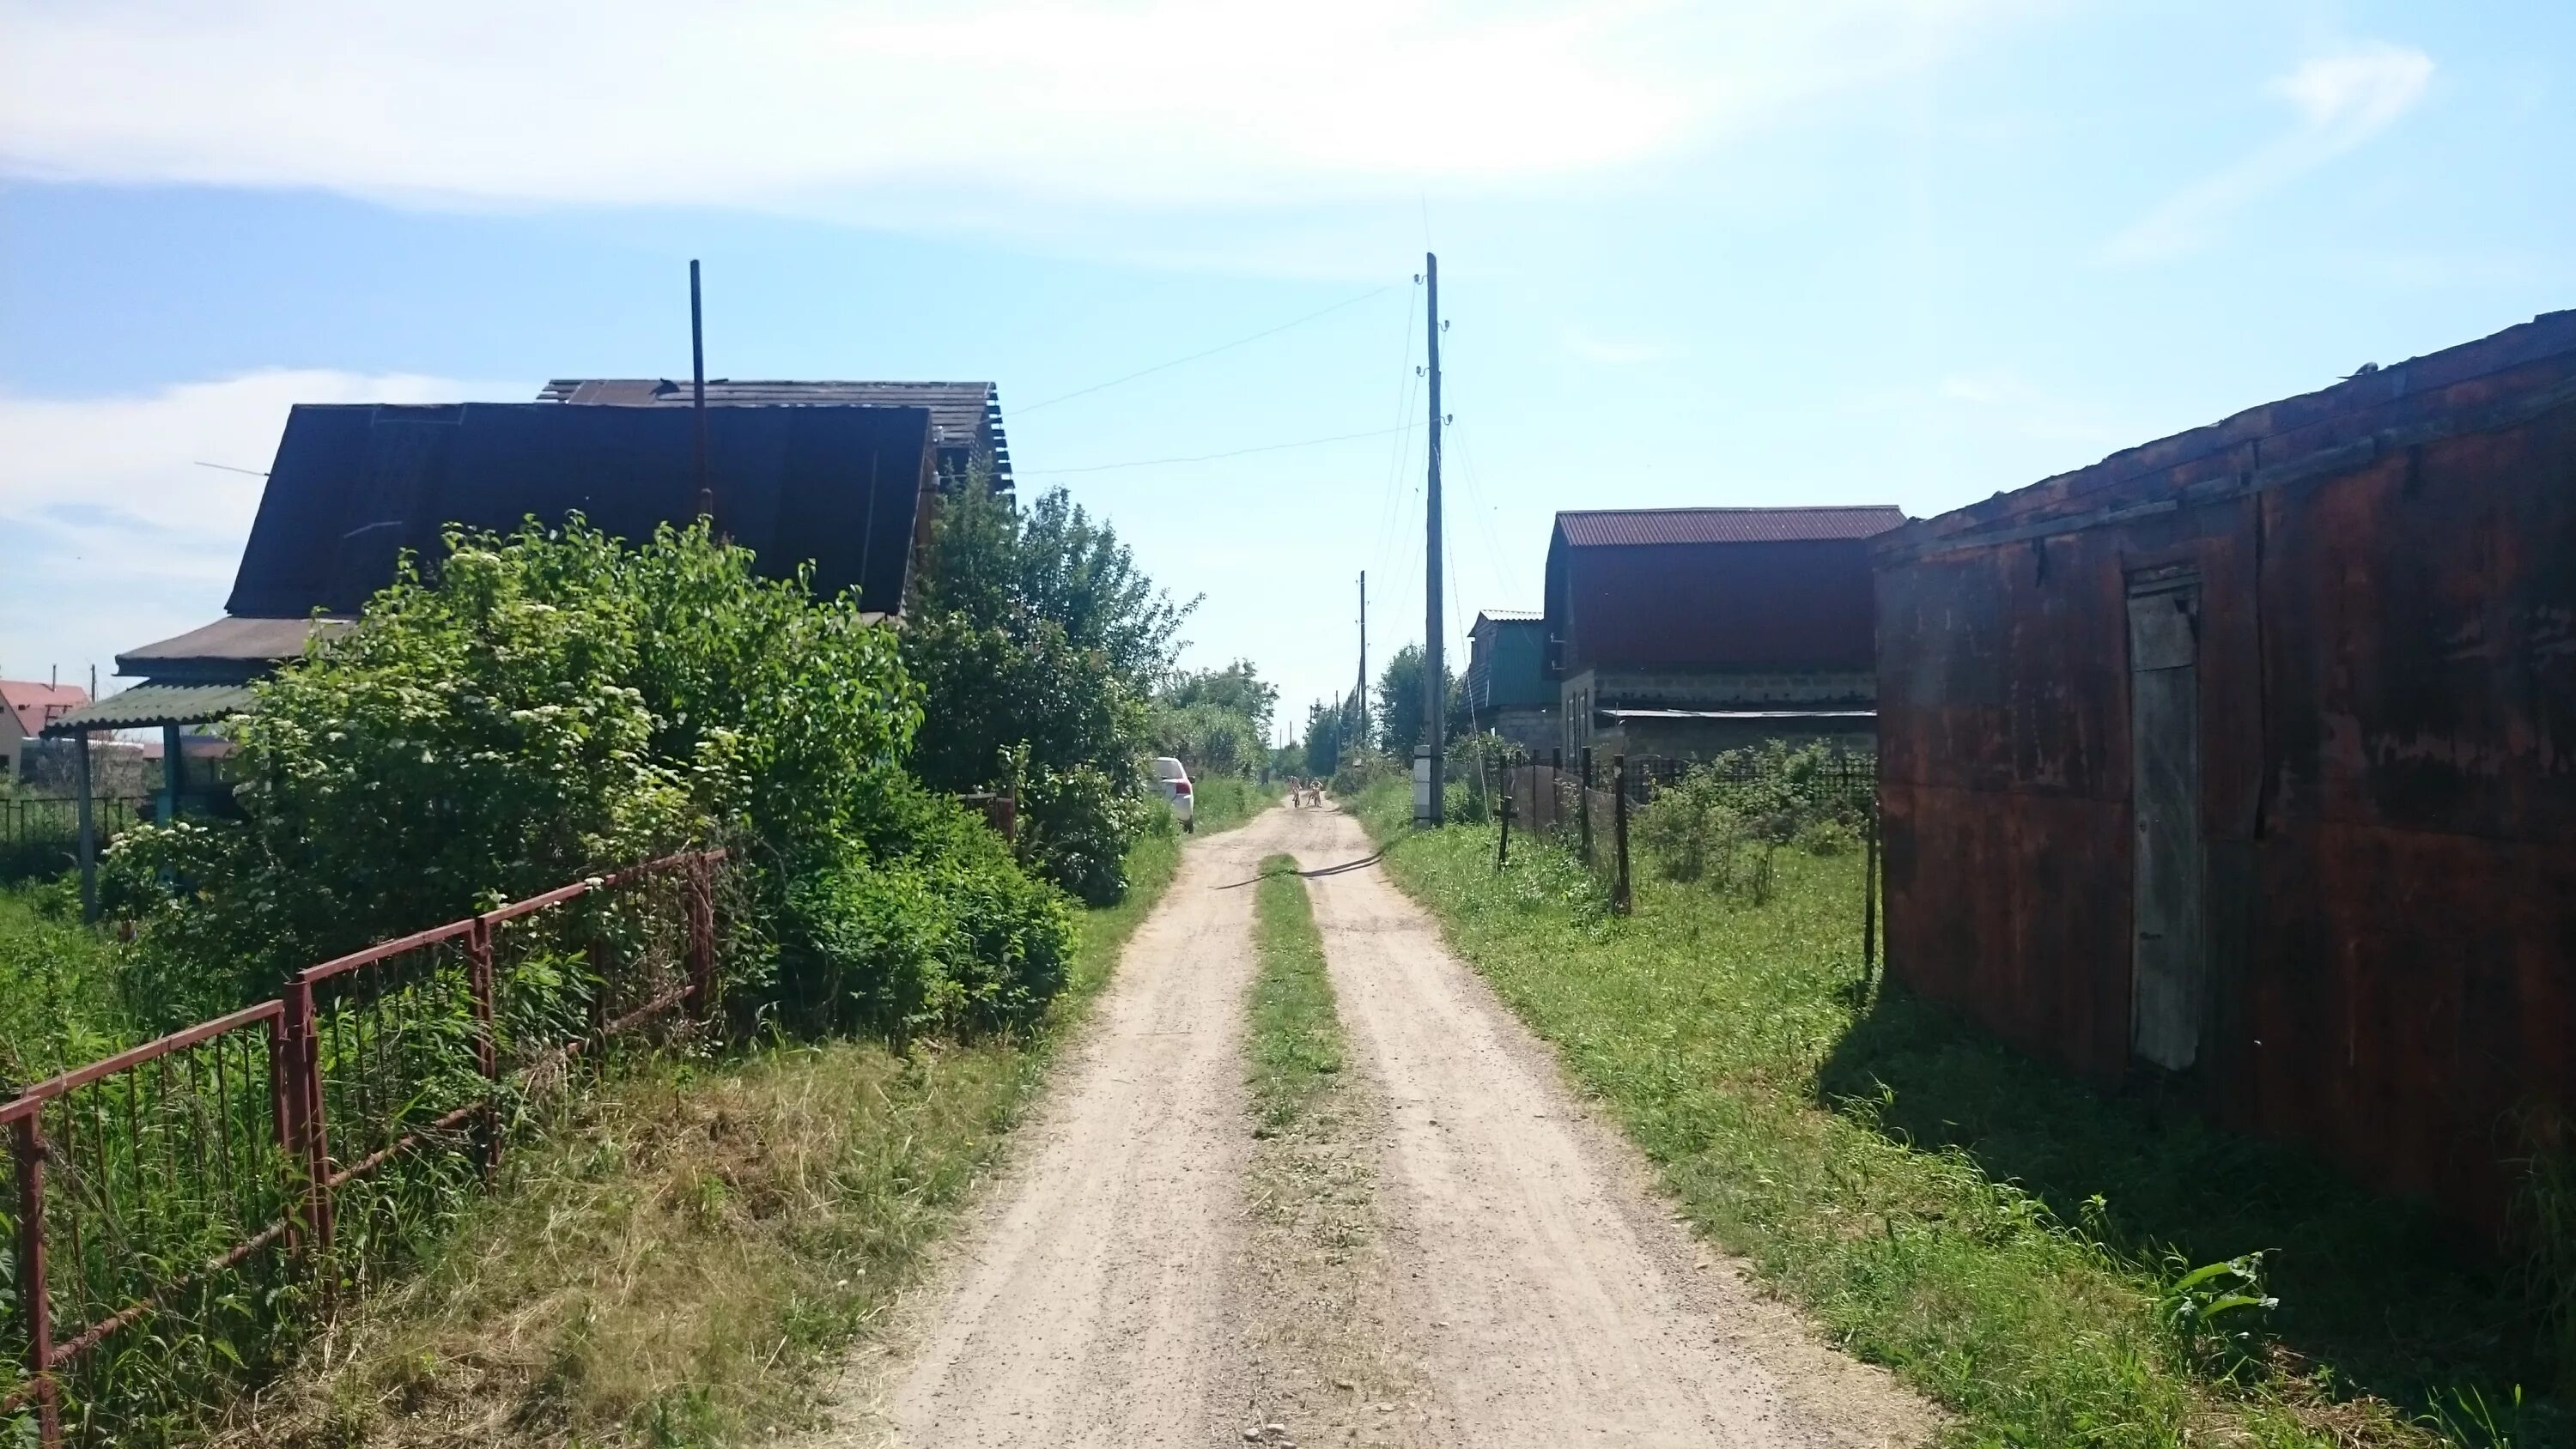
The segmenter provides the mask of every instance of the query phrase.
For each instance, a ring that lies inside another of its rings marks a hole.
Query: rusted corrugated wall
[[[2315,1148],[2380,1188],[2423,1196],[2486,1228],[2501,1226],[2527,1122],[2576,1101],[2576,311],[2262,408],[1884,537],[1876,548],[1880,734],[1890,973],[1917,991],[1964,1007],[2013,1044],[2106,1085],[2132,1069],[2133,838],[2128,601],[2134,578],[2178,565],[2197,569],[2198,804],[2206,991],[2189,1086],[2221,1122]]]

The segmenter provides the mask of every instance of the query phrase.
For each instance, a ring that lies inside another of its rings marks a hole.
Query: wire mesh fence
[[[36,1084],[0,1107],[15,1188],[0,1213],[0,1429],[43,1446],[118,1441],[178,1406],[153,1402],[166,1387],[267,1357],[313,1300],[367,1280],[403,1242],[406,1220],[488,1177],[525,1107],[569,1084],[571,1065],[617,1038],[712,1012],[720,927],[716,887],[726,859],[721,851],[665,858],[300,970],[281,996]]]
[[[1684,871],[1697,876],[1702,855],[1726,856],[1732,870],[1732,847],[1736,842],[1776,843],[1799,831],[1822,827],[1846,831],[1848,843],[1865,844],[1874,871],[1876,830],[1876,760],[1868,753],[1754,748],[1703,759],[1656,756],[1598,756],[1584,749],[1569,763],[1561,752],[1541,762],[1517,750],[1492,760],[1489,781],[1503,829],[1497,859],[1506,859],[1513,832],[1564,843],[1602,877],[1615,910],[1626,913],[1634,900],[1631,828],[1638,815],[1656,809],[1648,831],[1661,851],[1691,855]]]

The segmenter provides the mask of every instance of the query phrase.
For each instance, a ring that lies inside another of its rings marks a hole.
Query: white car
[[[1185,833],[1194,833],[1194,807],[1192,786],[1186,768],[1179,759],[1168,757],[1156,757],[1151,763],[1156,788],[1174,810]]]

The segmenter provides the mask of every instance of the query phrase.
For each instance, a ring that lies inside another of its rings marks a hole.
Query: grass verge
[[[1242,778],[1216,776],[1194,783],[1193,809],[1196,828],[1203,833],[1221,831],[1241,826],[1281,797],[1282,789]]]
[[[1512,870],[1497,875],[1489,828],[1411,833],[1400,783],[1357,802],[1398,882],[1439,917],[1452,944],[1543,1037],[1651,1157],[1697,1231],[1748,1260],[1758,1277],[1807,1309],[1829,1336],[1957,1412],[1950,1439],[1969,1445],[2566,1445],[2564,1410],[2517,1390],[2550,1378],[2527,1305],[2507,1281],[2457,1254],[2437,1227],[2404,1206],[2367,1196],[2306,1160],[2137,1103],[2102,1098],[1996,1046],[1947,1012],[1858,980],[1858,862],[1782,852],[1776,896],[1759,908],[1639,876],[1635,916],[1608,916],[1596,880],[1562,852],[1515,842]],[[2260,1252],[2254,1274],[2279,1307],[2208,1312],[2241,1280],[2226,1271],[2191,1283],[2189,1270]]]
[[[1171,881],[1180,859],[1176,837],[1150,834],[1131,851],[1127,899],[1083,916],[1072,984],[1032,1036],[898,1054],[870,1042],[782,1045],[719,1062],[636,1057],[510,1160],[505,1190],[475,1202],[417,1275],[335,1320],[280,1386],[236,1407],[223,1441],[247,1445],[706,1445],[745,1442],[809,1415],[821,1374],[892,1307],[1031,1099],[1054,1047],[1106,982],[1119,950]]]

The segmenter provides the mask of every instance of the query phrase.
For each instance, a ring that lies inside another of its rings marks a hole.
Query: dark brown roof
[[[122,652],[117,657],[118,674],[172,682],[235,682],[257,676],[278,662],[301,657],[309,636],[318,632],[327,637],[348,628],[347,620],[303,617],[236,617],[221,619],[174,637]]]
[[[510,531],[531,515],[550,525],[575,512],[611,536],[643,540],[664,522],[686,522],[698,512],[692,417],[684,409],[527,404],[303,405],[292,408],[226,609],[238,617],[296,620],[310,613],[353,614],[392,579],[402,551],[435,558],[446,525]],[[784,578],[811,561],[815,591],[827,598],[856,587],[866,611],[901,612],[925,493],[933,486],[929,415],[924,409],[862,406],[731,406],[709,410],[707,452],[719,528],[755,553],[762,574]]]
[[[1574,547],[1831,541],[1866,538],[1902,525],[1907,518],[1895,505],[1738,508],[1690,508],[1566,511],[1557,514],[1557,530],[1564,543]]]
[[[936,444],[944,448],[990,447],[997,482],[1007,485],[1011,473],[996,384],[988,381],[926,381],[740,380],[726,378],[707,380],[706,393],[709,405],[809,406],[814,405],[922,407],[930,411]],[[692,406],[694,392],[688,379],[553,379],[540,391],[538,402],[621,406]]]

